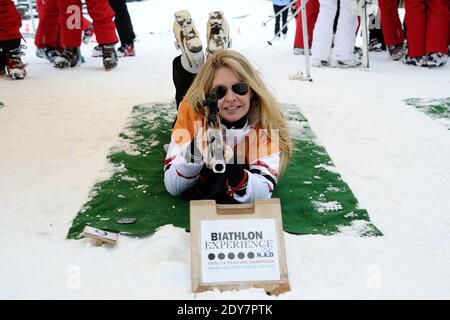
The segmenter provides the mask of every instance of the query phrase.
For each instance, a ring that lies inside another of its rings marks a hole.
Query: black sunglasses
[[[249,90],[249,85],[244,82],[241,82],[231,85],[231,89],[235,94],[240,95],[242,96],[247,94]],[[211,89],[216,92],[218,100],[222,99],[226,95],[228,91],[228,87],[223,85],[219,85]]]

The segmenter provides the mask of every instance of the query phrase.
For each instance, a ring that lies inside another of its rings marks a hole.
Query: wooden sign
[[[282,229],[281,208],[279,199],[257,200],[253,203],[247,204],[241,204],[217,205],[214,200],[190,201],[191,260],[192,292],[200,292],[214,289],[225,290],[243,289],[252,287],[263,288],[269,293],[277,295],[290,290],[289,285],[284,242],[284,237]]]
[[[96,246],[100,246],[104,243],[108,243],[116,246],[118,238],[118,234],[113,232],[110,232],[92,227],[86,225],[84,228],[83,232],[83,236],[87,238],[90,238],[95,240],[95,244]]]

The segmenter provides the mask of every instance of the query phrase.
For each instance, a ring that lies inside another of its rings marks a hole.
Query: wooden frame
[[[96,228],[86,225],[84,228],[83,232],[83,236],[86,238],[93,239],[94,241],[94,245],[96,246],[100,246],[104,243],[107,243],[112,245],[116,245],[118,240],[118,233],[111,232]]]
[[[249,288],[253,287],[258,288],[263,288],[270,294],[276,295],[290,290],[286,260],[284,238],[282,227],[281,208],[279,199],[274,198],[266,200],[257,200],[253,203],[247,204],[241,204],[217,205],[214,200],[199,200],[190,202],[190,220],[191,242],[191,268],[192,292],[201,292],[214,289],[225,290],[232,290]],[[260,281],[234,281],[207,283],[202,282],[201,230],[201,221],[206,220],[229,220],[232,219],[275,219],[275,227],[280,276],[280,280]]]

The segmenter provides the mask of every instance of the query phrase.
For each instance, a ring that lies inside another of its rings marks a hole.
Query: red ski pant
[[[307,27],[308,36],[309,48],[311,48],[314,27],[318,16],[319,12],[320,5],[318,0],[309,0],[306,5]],[[300,48],[304,48],[303,35],[303,27],[302,25],[301,10],[296,17],[296,31],[294,43],[294,47]],[[297,10],[300,6],[300,0],[297,0],[296,6]],[[304,1],[306,0],[301,0]]]
[[[82,21],[81,0],[58,0],[59,8],[60,12],[61,40],[62,45],[66,47],[79,47],[81,43]],[[92,19],[97,41],[100,44],[117,43],[118,39],[114,22],[114,13],[109,4],[108,0],[86,0],[88,12]]]
[[[449,11],[448,0],[405,0],[407,37],[408,43],[408,55],[412,57],[418,57],[426,54],[439,52],[444,53],[448,53]]]
[[[0,0],[0,41],[18,39],[22,38],[19,30],[22,24],[20,15],[17,11],[15,6],[12,0]]]
[[[382,29],[384,40],[386,45],[396,45],[403,44],[405,37],[401,22],[398,11],[398,0],[379,0],[378,4],[379,6],[380,14]]]
[[[35,43],[36,47],[41,48],[48,47],[55,48],[61,51],[62,47],[60,43],[59,13],[59,9],[58,5],[57,0],[36,0],[37,7],[38,11],[39,21],[38,27],[36,32]]]
[[[58,49],[61,52],[63,48],[61,42],[60,36],[61,36],[60,30],[59,17],[60,12],[57,0],[36,0],[39,18],[39,22],[38,27],[36,32],[35,43],[36,47],[40,48],[49,47]],[[90,22],[83,15],[82,20],[82,30],[86,30],[89,26]]]

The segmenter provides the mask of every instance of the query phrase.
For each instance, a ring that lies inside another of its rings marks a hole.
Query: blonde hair
[[[221,68],[227,68],[233,71],[240,79],[248,84],[253,93],[250,103],[249,116],[250,123],[260,121],[262,129],[266,129],[270,138],[276,137],[271,135],[271,130],[275,129],[279,130],[278,141],[274,141],[279,145],[280,151],[280,165],[279,176],[283,175],[291,156],[292,145],[287,123],[274,96],[268,89],[257,72],[246,58],[236,51],[230,50],[224,50],[209,56],[186,94],[185,98],[197,114],[203,114],[204,111],[202,103],[205,99],[206,95],[210,92],[217,70]]]

